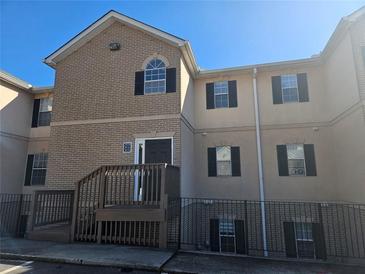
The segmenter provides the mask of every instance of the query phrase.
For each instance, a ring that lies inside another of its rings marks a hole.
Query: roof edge
[[[32,89],[32,85],[29,83],[9,73],[4,71],[5,70],[0,70],[0,79],[6,82],[24,90],[28,90],[28,91]]]

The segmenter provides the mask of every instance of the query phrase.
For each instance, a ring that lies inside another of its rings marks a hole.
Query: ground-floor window
[[[246,254],[246,237],[245,230],[244,221],[231,218],[222,218],[218,219],[210,219],[210,245],[211,251],[218,252],[227,253],[231,253]]]
[[[231,219],[220,219],[219,222],[219,232],[220,248],[220,252],[230,252],[234,253],[236,249],[235,244],[235,232],[234,221]]]
[[[284,233],[285,247],[287,257],[296,258],[319,259],[326,259],[326,248],[325,237],[321,223],[312,222],[283,222],[284,229]]]
[[[299,258],[315,258],[315,248],[313,238],[312,223],[297,222],[293,224],[295,225],[296,246],[297,250],[297,254]]]
[[[41,152],[43,153],[31,154],[28,155],[26,172],[25,179],[25,185],[43,185],[45,184],[47,169],[48,157],[48,153],[45,153]]]

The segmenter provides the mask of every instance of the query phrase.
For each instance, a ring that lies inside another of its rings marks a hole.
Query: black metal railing
[[[318,202],[258,201],[232,200],[193,198],[181,198],[168,201],[168,240],[170,247],[192,250],[211,251],[215,252],[244,254],[254,256],[284,257],[305,259],[365,258],[365,205],[361,204]]]
[[[36,191],[34,195],[34,204],[32,220],[32,228],[47,225],[59,223],[71,223],[72,218],[72,214],[74,194],[74,190],[43,190],[41,191]]]
[[[28,216],[30,215],[31,195],[29,194],[8,194],[0,193],[0,234],[5,235],[23,237],[26,231]]]

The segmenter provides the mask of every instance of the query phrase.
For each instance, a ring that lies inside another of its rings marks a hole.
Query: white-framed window
[[[289,172],[289,176],[306,176],[305,160],[304,149],[304,145],[302,144],[287,144],[286,147],[287,147],[288,167]]]
[[[298,88],[297,75],[295,74],[290,74],[288,75],[281,75],[282,100],[283,102],[284,103],[299,102],[299,93]]]
[[[295,230],[296,245],[297,251],[297,256],[301,258],[315,258],[315,247],[313,237],[313,227],[312,223],[304,222],[294,222]]]
[[[50,125],[52,109],[53,99],[53,97],[48,97],[46,98],[41,98],[40,101],[39,113],[38,120],[38,126],[48,126]]]
[[[217,82],[214,82],[214,94],[215,108],[228,108],[229,106],[229,94],[228,81],[221,81]]]
[[[145,76],[144,87],[144,94],[162,93],[166,92],[166,66],[164,62],[162,60],[155,58],[150,61],[146,66],[144,76]]]
[[[220,252],[231,252],[235,254],[236,250],[235,227],[233,219],[220,219],[219,222],[219,238]]]
[[[220,176],[231,176],[232,174],[231,152],[231,147],[229,146],[219,146],[221,147],[216,147],[216,157],[217,171],[217,175]]]
[[[31,185],[44,185],[46,176],[48,159],[48,153],[39,153],[34,155],[31,180]]]

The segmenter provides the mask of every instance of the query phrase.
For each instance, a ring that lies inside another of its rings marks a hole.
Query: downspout
[[[259,187],[261,215],[262,232],[263,242],[264,256],[267,257],[268,255],[267,245],[266,230],[265,207],[265,202],[264,183],[263,170],[262,157],[261,142],[260,127],[259,106],[257,92],[257,87],[256,78],[257,70],[255,67],[253,70],[253,88],[254,98],[255,120],[256,137],[257,149],[258,161],[259,183]]]

